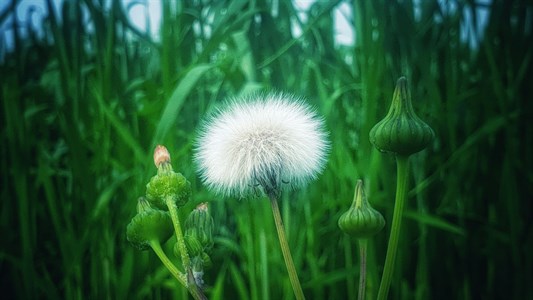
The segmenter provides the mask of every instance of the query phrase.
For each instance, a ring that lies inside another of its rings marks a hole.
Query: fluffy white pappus
[[[267,195],[277,197],[282,189],[300,187],[316,177],[324,167],[329,146],[323,120],[301,99],[285,94],[274,94],[258,95],[242,99],[233,99],[227,106],[208,117],[202,126],[196,146],[195,160],[198,166],[198,171],[204,183],[210,188],[225,195],[245,196],[255,191],[260,186]]]

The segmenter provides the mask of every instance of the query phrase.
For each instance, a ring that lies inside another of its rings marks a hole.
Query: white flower
[[[245,196],[260,186],[267,195],[277,197],[282,187],[290,186],[295,187],[300,186],[315,178],[325,165],[328,147],[327,135],[323,129],[323,120],[300,99],[284,94],[267,94],[230,102],[226,108],[218,111],[208,118],[201,130],[197,144],[195,159],[199,167],[199,173],[204,183],[212,189],[225,195],[234,195]]]

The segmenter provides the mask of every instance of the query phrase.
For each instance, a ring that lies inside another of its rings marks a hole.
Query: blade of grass
[[[152,140],[152,145],[154,148],[156,144],[161,143],[179,116],[179,113],[187,98],[195,87],[195,85],[202,76],[208,71],[214,67],[213,65],[209,65],[202,64],[193,67],[185,73],[181,80],[174,90],[165,107],[157,126],[156,131]]]

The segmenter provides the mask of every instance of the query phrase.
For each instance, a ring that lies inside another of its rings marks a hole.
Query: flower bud
[[[192,257],[199,256],[203,253],[208,252],[213,246],[213,231],[214,223],[212,218],[209,213],[207,203],[202,203],[195,208],[189,215],[185,222],[185,231],[184,238],[188,248]]]
[[[169,197],[175,203],[178,208],[182,206],[190,199],[191,191],[190,182],[180,173],[174,172],[170,162],[170,155],[166,147],[159,145],[154,149],[154,162],[158,170],[157,175],[152,177],[150,181],[147,185],[146,197],[150,204],[160,209],[167,210],[168,208],[166,202]]]
[[[424,149],[431,142],[434,137],[434,133],[431,127],[419,118],[415,113],[412,106],[410,93],[405,77],[401,77],[398,81],[393,95],[393,99],[388,113],[385,118],[375,125],[370,132],[370,142],[379,150],[383,152],[389,152],[401,155],[411,155]]]
[[[361,180],[358,180],[355,190],[355,194],[353,202],[349,210],[343,214],[339,219],[338,224],[342,231],[356,238],[368,238],[378,233],[385,226],[385,221],[382,215],[376,210],[372,208],[368,202],[364,193],[363,184]]]
[[[150,246],[150,242],[155,241],[160,243],[164,243],[172,236],[173,230],[173,225],[169,213],[164,211],[153,209],[148,209],[136,215],[130,222],[127,227],[126,233],[127,235],[127,240],[140,250],[147,250]]]
[[[177,207],[180,207],[186,204],[191,195],[191,188],[190,183],[181,173],[177,173],[171,170],[170,171],[161,173],[153,176],[147,185],[146,196],[149,202],[156,207],[162,209],[167,209],[166,202],[167,197],[171,197],[172,201],[176,203]]]
[[[154,151],[154,162],[155,166],[159,168],[161,164],[165,163],[169,163],[171,162],[170,157],[170,155],[166,147],[161,145],[157,145]]]

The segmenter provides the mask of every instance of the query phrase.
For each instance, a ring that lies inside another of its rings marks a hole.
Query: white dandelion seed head
[[[278,93],[255,96],[229,102],[227,107],[210,116],[202,127],[197,141],[195,157],[198,167],[198,171],[204,183],[210,188],[225,195],[245,196],[255,191],[259,185],[266,194],[277,196],[281,189],[300,187],[316,177],[324,167],[329,146],[322,119],[302,100],[293,96]]]

